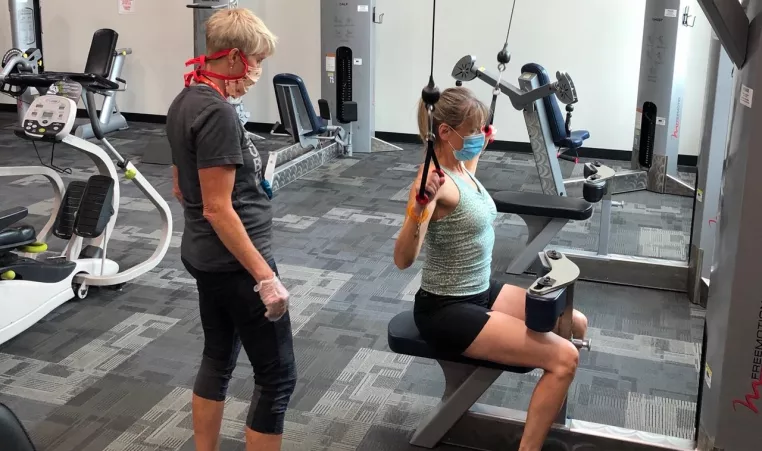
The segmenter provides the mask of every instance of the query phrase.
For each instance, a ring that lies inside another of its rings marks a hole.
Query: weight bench
[[[444,372],[446,387],[440,403],[418,427],[409,443],[415,446],[433,448],[441,442],[464,446],[475,446],[474,437],[500,433],[504,430],[504,418],[488,407],[475,404],[478,400],[503,372],[523,374],[535,369],[531,368],[503,365],[492,362],[472,359],[431,348],[420,336],[411,311],[397,314],[390,322],[388,328],[388,345],[394,353],[437,360]],[[589,341],[571,339],[574,283],[579,275],[579,269],[562,254],[552,250],[538,254],[543,268],[540,276],[527,291],[526,306],[526,324],[529,329],[539,332],[555,332],[571,341],[579,348],[591,349]],[[566,423],[566,403],[555,422],[562,425]],[[496,449],[505,449],[506,442]]]
[[[288,136],[293,139],[294,144],[272,152],[268,156],[265,171],[265,179],[270,182],[273,191],[279,188],[328,161],[339,156],[351,155],[351,122],[348,130],[330,123],[330,113],[327,101],[322,99],[318,101],[321,114],[316,114],[305,84],[299,76],[285,73],[276,75],[273,80],[280,121],[272,128],[271,135],[278,136]],[[355,114],[350,119],[357,119],[357,106],[355,102],[346,102],[344,106],[344,116]],[[281,126],[288,132],[284,134],[276,132]]]

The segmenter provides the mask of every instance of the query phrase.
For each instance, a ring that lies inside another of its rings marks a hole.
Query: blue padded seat
[[[556,196],[539,193],[503,191],[491,194],[498,212],[505,213],[571,220],[587,220],[593,215],[593,204],[589,203],[583,199],[560,196]]]
[[[274,86],[296,86],[302,97],[312,130],[311,132],[305,134],[305,136],[311,136],[320,135],[326,132],[327,126],[325,122],[315,111],[306,87],[302,79],[297,75],[286,73],[274,75],[273,82]],[[276,99],[278,99],[277,92],[276,90]]]
[[[555,93],[543,98],[543,103],[548,116],[548,120],[555,145],[560,148],[572,149],[576,149],[582,146],[585,140],[590,137],[590,133],[586,130],[581,130],[573,131],[567,136],[566,128],[565,117],[560,108]],[[537,75],[539,84],[543,86],[550,83],[550,78],[546,70],[538,64],[530,63],[523,66],[521,70],[523,74],[527,72]]]
[[[390,322],[388,326],[388,343],[391,350],[395,353],[431,359],[443,360],[458,363],[501,370],[521,374],[531,372],[533,368],[520,367],[497,364],[493,362],[471,359],[458,354],[449,353],[433,349],[426,343],[420,335],[414,320],[413,311],[405,311],[395,316]]]

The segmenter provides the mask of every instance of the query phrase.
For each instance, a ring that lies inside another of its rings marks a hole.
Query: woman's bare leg
[[[492,361],[508,365],[515,365],[543,369],[544,373],[538,382],[532,396],[528,410],[526,423],[520,446],[519,451],[540,451],[551,426],[563,404],[578,365],[579,353],[571,342],[553,333],[540,333],[528,329],[523,320],[501,312],[493,311],[487,323],[474,341],[466,351],[465,355],[473,358]]]
[[[504,284],[492,308],[495,311],[501,312],[517,318],[521,320],[525,320],[525,311],[526,289],[511,285]],[[579,311],[575,309],[573,313],[572,333],[575,338],[584,339],[586,335],[588,324],[586,316]]]

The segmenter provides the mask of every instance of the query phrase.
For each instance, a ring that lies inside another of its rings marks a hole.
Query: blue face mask
[[[483,149],[485,144],[485,135],[481,133],[464,137],[460,136],[454,129],[451,129],[463,139],[463,148],[459,150],[456,149],[448,142],[453,150],[455,158],[460,161],[469,161],[479,156]]]

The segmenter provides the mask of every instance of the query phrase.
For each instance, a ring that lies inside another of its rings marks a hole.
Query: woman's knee
[[[569,341],[564,339],[559,341],[559,348],[556,354],[556,357],[553,362],[547,370],[552,373],[560,377],[573,379],[579,363],[579,352],[575,346]]]
[[[224,401],[226,397],[228,387],[236,362],[228,360],[217,360],[204,355],[196,377],[193,390],[196,395],[208,400],[219,401]]]

